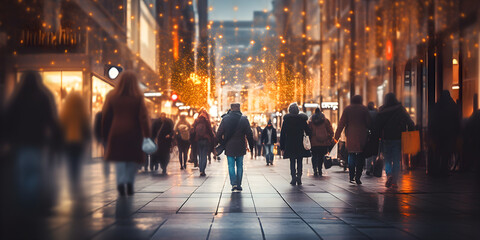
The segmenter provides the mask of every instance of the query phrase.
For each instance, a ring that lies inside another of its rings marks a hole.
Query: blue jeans
[[[204,173],[206,168],[207,160],[207,155],[209,154],[208,150],[209,146],[209,143],[207,139],[200,139],[197,144],[197,148],[199,159],[199,169],[201,173]]]
[[[363,155],[363,153],[350,153],[348,154],[348,158],[349,176],[351,181],[354,180],[359,180],[362,174],[363,168],[365,163],[365,159]]]
[[[274,157],[273,150],[273,146],[274,148],[273,144],[266,144],[265,147],[265,155],[267,163],[273,163]]]
[[[396,183],[397,180],[399,175],[400,170],[401,152],[401,140],[383,140],[382,145],[383,143],[383,153],[385,164],[385,171],[387,176],[389,177],[393,177],[393,182],[391,183]]]
[[[233,157],[231,156],[227,156],[229,172],[230,180],[232,186],[236,185],[237,186],[241,186],[243,173],[243,160],[244,156]],[[237,169],[235,170],[235,164]]]
[[[124,184],[133,184],[135,179],[135,176],[138,168],[138,164],[135,162],[115,162],[116,174],[117,185]]]

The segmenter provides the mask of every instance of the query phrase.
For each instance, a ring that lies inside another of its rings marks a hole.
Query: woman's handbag
[[[308,134],[307,136],[305,132],[304,131],[303,142],[304,149],[308,151],[311,150],[311,145],[310,140]]]
[[[149,155],[155,153],[157,151],[158,147],[150,138],[144,138],[143,140],[142,147],[142,151]]]

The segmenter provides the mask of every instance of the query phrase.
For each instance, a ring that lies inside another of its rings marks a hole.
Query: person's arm
[[[285,149],[286,134],[286,130],[288,125],[287,126],[285,119],[282,125],[280,139],[280,148],[283,152]]]
[[[327,134],[330,140],[334,137],[334,133],[333,128],[330,121],[327,118],[326,121],[326,128]]]
[[[113,118],[113,108],[111,104],[111,96],[109,93],[106,98],[106,100],[102,110],[102,122],[101,126],[102,134],[102,138],[105,143],[108,141],[108,137],[110,130]]]
[[[249,144],[249,149],[252,150],[254,146],[255,142],[253,138],[253,134],[252,130],[250,126],[250,124],[247,118],[245,118],[246,122],[245,128],[247,140]]]
[[[145,104],[143,100],[141,100],[140,105],[139,119],[142,132],[144,138],[149,138],[150,136],[150,127],[148,111]]]
[[[312,135],[312,131],[307,122],[306,120],[304,123],[303,121],[303,128],[305,132],[306,135],[310,137]]]
[[[277,136],[276,129],[274,128],[272,128],[272,144],[276,144],[277,142]]]
[[[224,135],[223,137],[225,130],[225,124],[223,119],[220,124],[220,125],[217,130],[216,137],[218,143],[223,143]]]
[[[345,109],[343,112],[337,128],[335,134],[334,138],[337,140],[340,138],[342,132],[345,127],[347,119],[347,117],[345,113]]]

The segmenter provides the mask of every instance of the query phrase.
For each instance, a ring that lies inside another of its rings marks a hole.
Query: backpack
[[[187,125],[183,124],[182,124],[178,126],[178,129],[180,137],[183,141],[189,141],[190,139],[190,132]]]
[[[195,132],[197,137],[197,139],[207,138],[207,130],[206,126],[204,122],[198,122],[200,123],[196,124],[195,128]]]

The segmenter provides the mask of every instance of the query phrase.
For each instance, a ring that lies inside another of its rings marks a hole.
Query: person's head
[[[373,102],[369,102],[367,106],[369,110],[375,110],[375,103]]]
[[[252,127],[256,127],[257,124],[254,122],[252,122]]]
[[[298,114],[299,112],[299,108],[296,102],[290,104],[288,109],[289,113],[294,114]]]
[[[314,114],[320,114],[321,111],[320,108],[317,107],[315,110]]]
[[[384,104],[384,105],[388,107],[389,106],[393,106],[399,104],[399,101],[397,99],[395,94],[393,93],[389,93],[385,95]]]
[[[267,127],[272,127],[273,125],[272,126],[272,122],[270,119],[267,124]]]
[[[180,115],[180,121],[185,121],[186,119],[186,115]]]
[[[363,103],[363,99],[361,95],[356,95],[352,97],[351,100],[351,104],[361,104]]]
[[[231,111],[240,111],[240,103],[232,103],[231,106]]]
[[[442,101],[453,100],[449,91],[447,90],[443,90],[440,95],[439,101],[440,100]]]
[[[120,96],[133,96],[142,97],[142,93],[139,87],[139,85],[136,74],[132,71],[131,70],[127,70],[122,72],[119,78],[118,84],[115,89],[115,95]]]
[[[162,112],[161,114],[160,112],[160,118],[164,119],[165,117],[166,119],[166,113]]]

